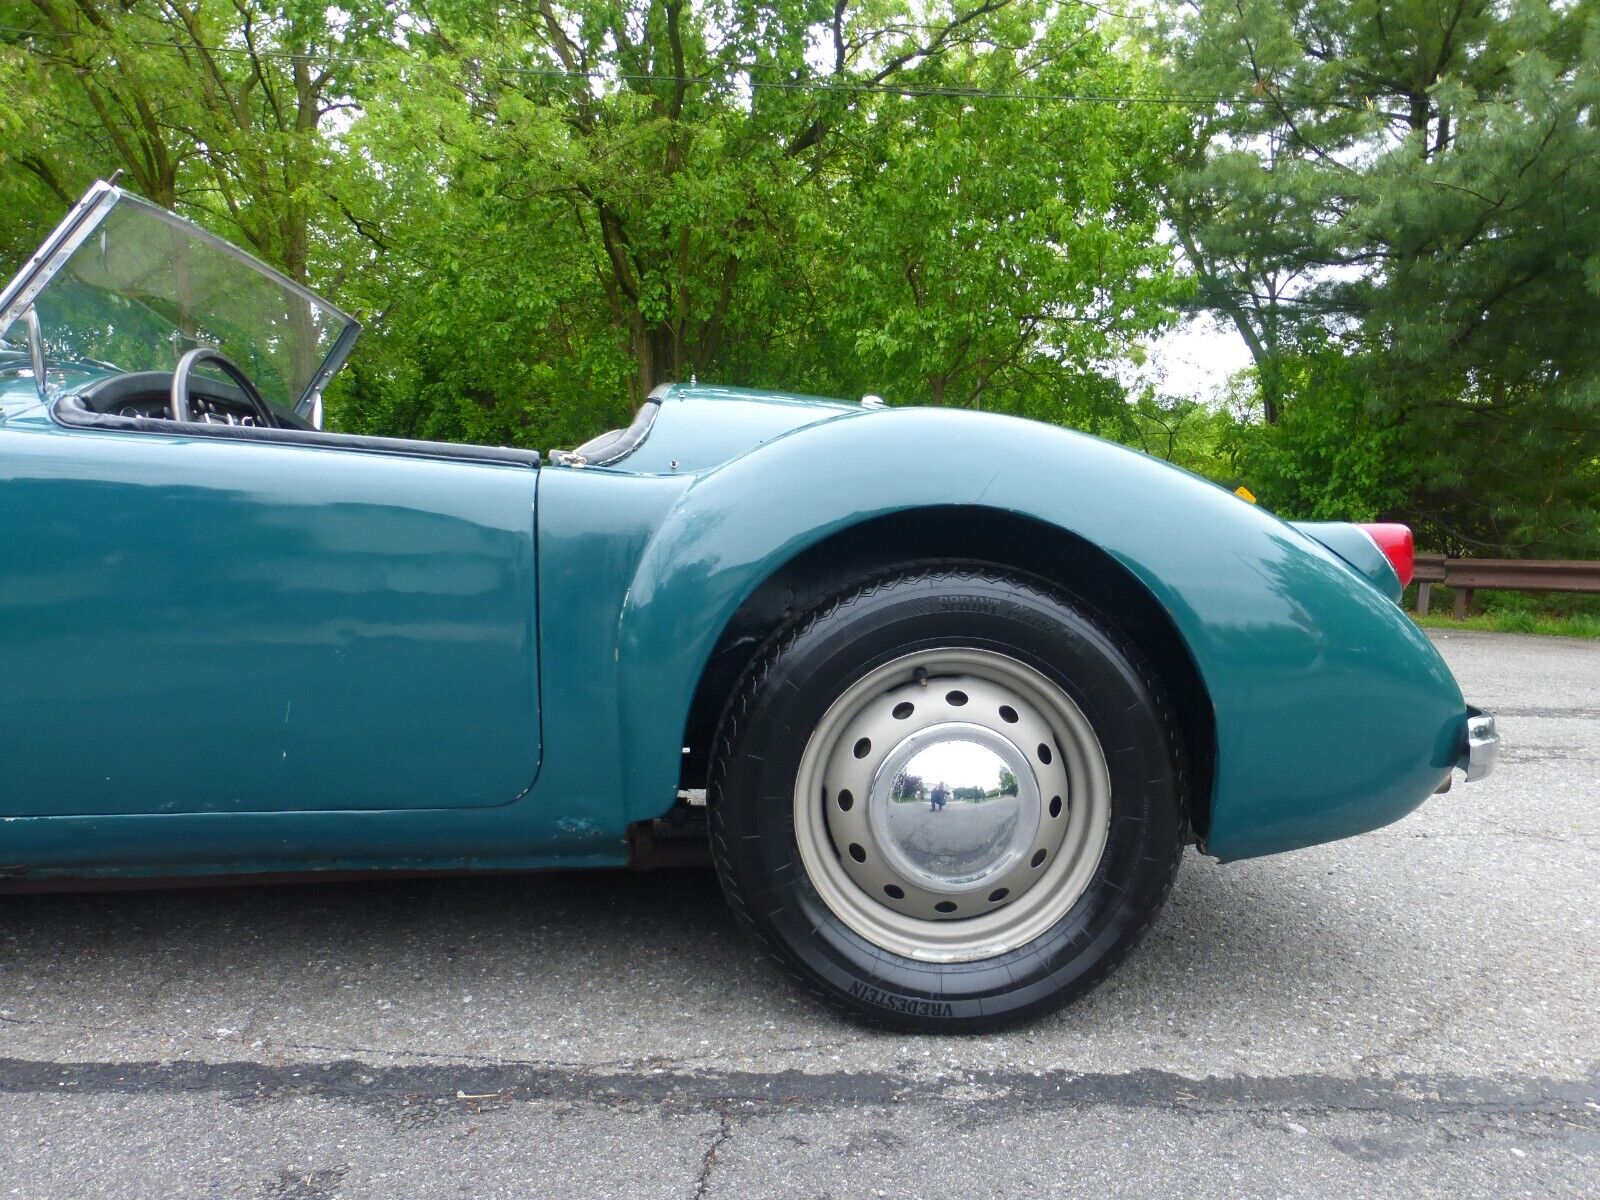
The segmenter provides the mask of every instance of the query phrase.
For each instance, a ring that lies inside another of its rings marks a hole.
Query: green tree
[[[9,0],[0,6],[8,55],[26,63],[32,87],[49,98],[35,105],[27,136],[4,172],[9,199],[44,225],[96,177],[122,170],[127,185],[157,203],[195,216],[300,281],[337,282],[339,271],[329,261],[347,230],[336,199],[341,177],[366,165],[340,153],[330,134],[336,115],[352,108],[361,53],[388,45],[389,11],[381,4],[336,7],[299,1],[269,5],[211,0]]]
[[[702,379],[998,409],[1125,435],[1133,428],[1113,365],[1167,318],[1171,252],[1159,237],[1156,201],[1181,127],[1164,107],[1073,100],[1074,94],[1131,94],[1149,87],[1150,63],[1094,5],[1033,0],[710,0],[547,0],[511,7],[464,0],[394,6],[245,0],[0,0],[0,73],[29,104],[5,117],[25,133],[0,165],[0,251],[16,261],[89,181],[122,168],[127,185],[210,226],[358,315],[368,336],[328,401],[334,424],[377,432],[540,445],[570,444],[623,420],[662,379]]]
[[[1441,549],[1525,552],[1594,549],[1600,544],[1600,344],[1583,333],[1600,281],[1600,131],[1592,117],[1600,81],[1600,36],[1593,2],[1553,5],[1536,0],[1296,0],[1201,0],[1168,27],[1173,88],[1226,100],[1198,107],[1168,208],[1203,304],[1236,327],[1255,357],[1256,419],[1282,430],[1237,439],[1249,485],[1293,512],[1376,511],[1410,520]]]
[[[395,252],[368,281],[388,298],[385,337],[405,342],[392,371],[359,381],[344,410],[357,422],[447,436],[573,440],[624,418],[657,381],[685,377],[987,407],[1082,423],[1114,422],[1123,396],[1107,365],[1163,319],[1169,251],[1158,243],[1153,199],[1176,128],[1160,109],[1064,103],[1053,94],[1139,88],[1145,69],[1137,52],[1104,32],[1091,7],[989,0],[953,4],[729,3],[693,8],[657,0],[623,5],[585,1],[504,12],[467,4],[431,10],[425,57],[398,62],[385,90],[400,100],[393,108],[369,105],[349,137],[406,182],[406,205],[374,224]]]
[[[812,291],[822,296],[830,345],[822,361],[852,368],[826,380],[832,390],[1011,412],[1116,435],[1126,396],[1107,368],[1132,353],[1138,338],[1166,320],[1170,255],[1158,239],[1156,202],[1177,128],[1168,112],[1147,107],[1027,98],[976,102],[915,96],[884,96],[848,149],[845,185],[828,193],[831,237],[813,257]],[[1027,47],[1026,58],[1011,52],[953,52],[919,69],[919,82],[954,92],[970,89],[1005,95],[1134,94],[1148,89],[1142,60],[1119,49],[1087,8],[1012,7],[1000,40]],[[815,342],[799,337],[796,356],[815,354]]]

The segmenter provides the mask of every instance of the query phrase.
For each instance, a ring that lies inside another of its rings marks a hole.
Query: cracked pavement
[[[1191,854],[1154,934],[1106,986],[1063,1013],[1000,1036],[914,1039],[856,1029],[812,1008],[761,962],[732,926],[709,873],[588,874],[0,898],[0,1196],[523,1196],[538,1191],[600,1196],[1022,1196],[1070,1191],[1136,1196],[1177,1189],[1190,1196],[1458,1195],[1594,1196],[1600,1172],[1600,918],[1600,642],[1464,633],[1435,634],[1470,700],[1498,713],[1505,742],[1499,773],[1483,784],[1456,788],[1391,828],[1325,847],[1220,867]]]

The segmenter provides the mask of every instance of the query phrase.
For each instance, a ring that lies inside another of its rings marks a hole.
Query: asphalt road
[[[864,1031],[815,1011],[766,968],[733,928],[708,873],[578,875],[107,895],[0,897],[0,1196],[498,1196],[1023,1197],[1055,1194],[1227,1196],[1596,1196],[1600,1175],[1600,642],[1457,633],[1439,641],[1470,698],[1498,712],[1507,745],[1495,778],[1436,798],[1404,823],[1343,843],[1222,868],[1192,855],[1151,939],[1106,987],[1062,1014],[1001,1037],[920,1040]]]

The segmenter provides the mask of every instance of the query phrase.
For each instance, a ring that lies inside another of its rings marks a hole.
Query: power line
[[[753,90],[770,90],[827,94],[869,94],[916,98],[954,98],[958,99],[1184,107],[1209,107],[1229,105],[1255,105],[1268,102],[1269,96],[1198,96],[1157,93],[1054,93],[911,85],[818,78],[795,80],[769,80],[746,76],[740,84]],[[476,65],[504,75],[571,81],[592,81],[673,86],[715,86],[729,81],[712,76],[682,76],[485,63],[475,59]],[[256,50],[191,42],[182,45],[157,39],[122,38],[122,44],[182,54],[189,50],[215,55],[246,57],[258,60],[299,61],[321,66],[389,66],[396,60],[366,56],[323,56],[279,50]],[[0,34],[67,42],[89,38],[88,34],[0,25]],[[439,62],[399,53],[398,58],[410,66],[440,71]]]

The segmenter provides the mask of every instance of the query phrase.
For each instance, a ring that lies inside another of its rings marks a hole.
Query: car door
[[[535,458],[489,452],[267,430],[254,440],[196,430],[194,436],[68,428],[40,414],[35,422],[0,422],[0,816],[460,808],[507,804],[529,789],[540,763],[534,557]]]

